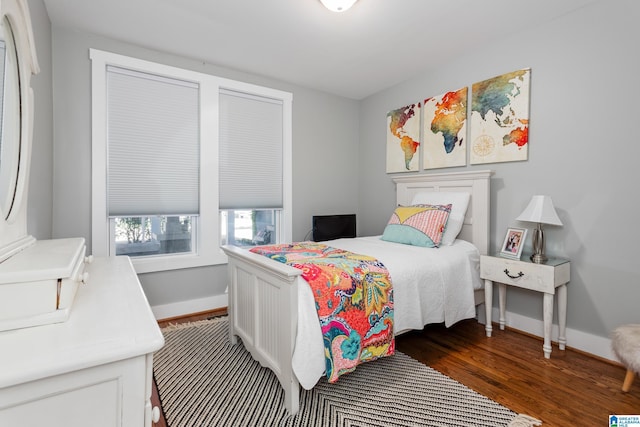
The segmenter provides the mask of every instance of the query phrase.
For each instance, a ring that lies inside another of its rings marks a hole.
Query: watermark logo
[[[640,427],[640,415],[609,415],[609,427]]]

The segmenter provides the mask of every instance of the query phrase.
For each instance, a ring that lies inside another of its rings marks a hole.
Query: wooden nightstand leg
[[[626,374],[622,388],[623,393],[624,392],[628,392],[630,389],[635,377],[635,372],[630,369],[628,369],[626,373]]]
[[[493,282],[490,280],[485,280],[484,283],[485,303],[486,323],[485,330],[486,328],[486,336],[491,338],[492,332],[492,315],[493,293]]]
[[[553,314],[553,310],[554,294],[544,293],[543,308],[544,334],[544,340],[543,349],[545,358],[550,358],[551,353],[552,349],[551,344],[551,331]]]
[[[567,296],[567,289],[566,284],[557,287],[558,314],[559,329],[559,333],[558,342],[560,350],[565,350],[566,346],[566,318]]]
[[[499,300],[500,316],[499,321],[500,329],[503,330],[505,329],[506,319],[506,291],[507,287],[506,284],[500,283],[498,284],[499,290]]]

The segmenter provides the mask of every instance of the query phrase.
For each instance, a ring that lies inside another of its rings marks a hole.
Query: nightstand
[[[560,350],[564,350],[566,345],[566,313],[567,297],[566,286],[570,279],[570,260],[558,258],[550,258],[544,265],[531,262],[528,255],[523,255],[521,260],[510,259],[498,256],[481,255],[480,270],[480,277],[485,280],[485,303],[491,308],[493,296],[493,282],[498,282],[499,289],[500,329],[504,330],[505,324],[506,286],[513,286],[543,293],[543,306],[544,340],[543,349],[545,358],[549,358],[552,350],[551,343],[551,331],[553,315],[554,297],[557,292],[559,333],[558,343]],[[487,309],[486,332],[488,338],[492,335],[491,309]]]

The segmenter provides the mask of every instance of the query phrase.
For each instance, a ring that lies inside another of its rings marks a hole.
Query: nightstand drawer
[[[480,274],[482,279],[489,280],[509,285],[552,294],[555,293],[555,287],[569,282],[570,278],[570,273],[569,262],[554,265],[538,264],[527,261],[513,260],[505,258],[489,256],[481,256],[481,270]]]

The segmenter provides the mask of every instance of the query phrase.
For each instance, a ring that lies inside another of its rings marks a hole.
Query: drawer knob
[[[160,410],[157,405],[152,408],[152,419],[153,423],[157,423],[160,419]]]
[[[513,279],[517,279],[525,275],[524,274],[521,270],[517,275],[511,275],[508,269],[505,269],[504,272],[509,278]]]

